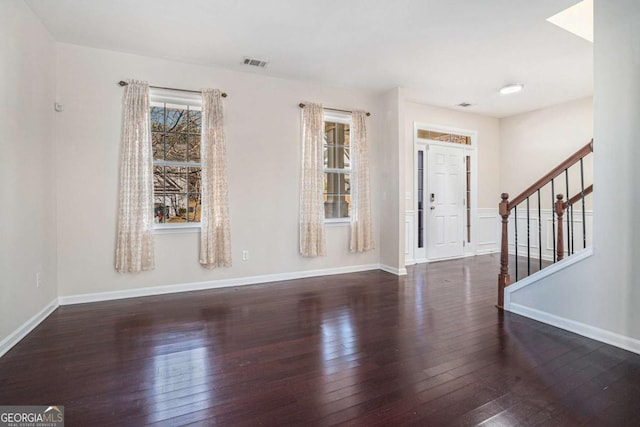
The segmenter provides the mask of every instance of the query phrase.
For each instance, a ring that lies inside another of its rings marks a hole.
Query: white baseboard
[[[29,333],[52,313],[59,305],[58,298],[55,298],[40,311],[20,326],[13,332],[0,342],[0,358],[20,341]]]
[[[0,342],[0,357],[8,351],[44,320],[57,308],[61,305],[68,305],[121,299],[202,290],[283,281],[303,278],[332,275],[381,269],[389,271],[378,264],[362,265],[325,269],[273,274],[212,281],[150,287],[118,291],[114,291],[75,295],[61,296],[53,300],[38,313],[31,318]],[[393,274],[406,274],[406,269],[402,269],[403,272]]]
[[[572,332],[595,340],[621,348],[635,353],[640,354],[640,340],[605,330],[573,320],[561,317],[545,312],[515,303],[511,303],[510,312],[517,314]]]
[[[491,248],[487,249],[480,249],[476,250],[476,254],[474,255],[485,255],[497,253],[500,253],[500,250],[496,248]]]
[[[60,305],[67,305],[140,297],[219,288],[249,285],[329,275],[341,274],[380,269],[382,268],[379,264],[364,265],[341,267],[325,269],[272,274],[208,281],[169,285],[114,291],[101,292],[97,293],[60,296],[59,301]]]
[[[397,268],[390,266],[382,264],[380,264],[378,268],[384,271],[398,276],[407,275],[407,269],[403,267],[404,268]]]

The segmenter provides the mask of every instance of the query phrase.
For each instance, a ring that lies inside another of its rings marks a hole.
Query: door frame
[[[414,122],[413,143],[414,148],[413,153],[414,157],[413,164],[413,200],[414,204],[413,215],[413,237],[412,258],[415,263],[421,263],[434,261],[428,252],[426,240],[429,237],[426,232],[426,226],[424,229],[425,235],[423,248],[418,248],[418,175],[418,151],[422,150],[426,153],[430,145],[449,147],[454,147],[464,150],[464,156],[470,156],[471,164],[471,234],[471,242],[466,242],[466,232],[464,234],[464,246],[463,257],[476,255],[478,228],[477,211],[478,179],[478,160],[477,131],[419,122]],[[418,130],[428,130],[445,133],[449,133],[471,137],[471,145],[457,145],[450,143],[421,138],[418,138]],[[424,158],[424,177],[428,176],[426,154]],[[463,229],[466,231],[467,221],[465,214]]]

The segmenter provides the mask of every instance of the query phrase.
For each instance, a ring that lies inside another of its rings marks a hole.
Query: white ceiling
[[[463,110],[499,117],[503,117],[591,95],[593,84],[593,44],[546,21],[549,17],[578,2],[572,0],[208,0],[26,0],[57,41],[177,60],[275,76],[381,91],[400,86],[408,89],[414,101],[451,108],[463,101],[474,105]],[[526,86],[522,93],[505,97],[497,94],[502,85],[518,82]],[[240,64],[244,56],[269,60],[266,69],[252,69]]]

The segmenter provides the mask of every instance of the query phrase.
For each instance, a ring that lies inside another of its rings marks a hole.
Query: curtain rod
[[[349,110],[345,110],[332,108],[323,107],[323,109],[328,110],[342,112],[349,113],[353,113],[353,112]],[[298,105],[300,108],[304,108],[305,107],[305,103],[301,103]],[[366,116],[371,116],[371,114],[370,112],[366,112]]]
[[[201,93],[201,91],[174,88],[166,87],[153,86],[149,86],[150,88],[159,89],[169,90],[186,92],[195,93]],[[118,84],[123,87],[128,85],[128,83],[124,81],[120,81]],[[222,91],[221,95],[224,99],[228,96],[227,93],[223,92]]]

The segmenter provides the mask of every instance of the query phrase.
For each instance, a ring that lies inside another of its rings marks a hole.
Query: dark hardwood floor
[[[215,425],[414,425],[418,426],[467,425],[640,425],[640,356],[509,313],[502,314],[495,309],[498,265],[497,255],[413,266],[402,279],[381,271],[375,271],[180,294],[61,307],[0,360],[0,404],[64,404],[67,426]]]

